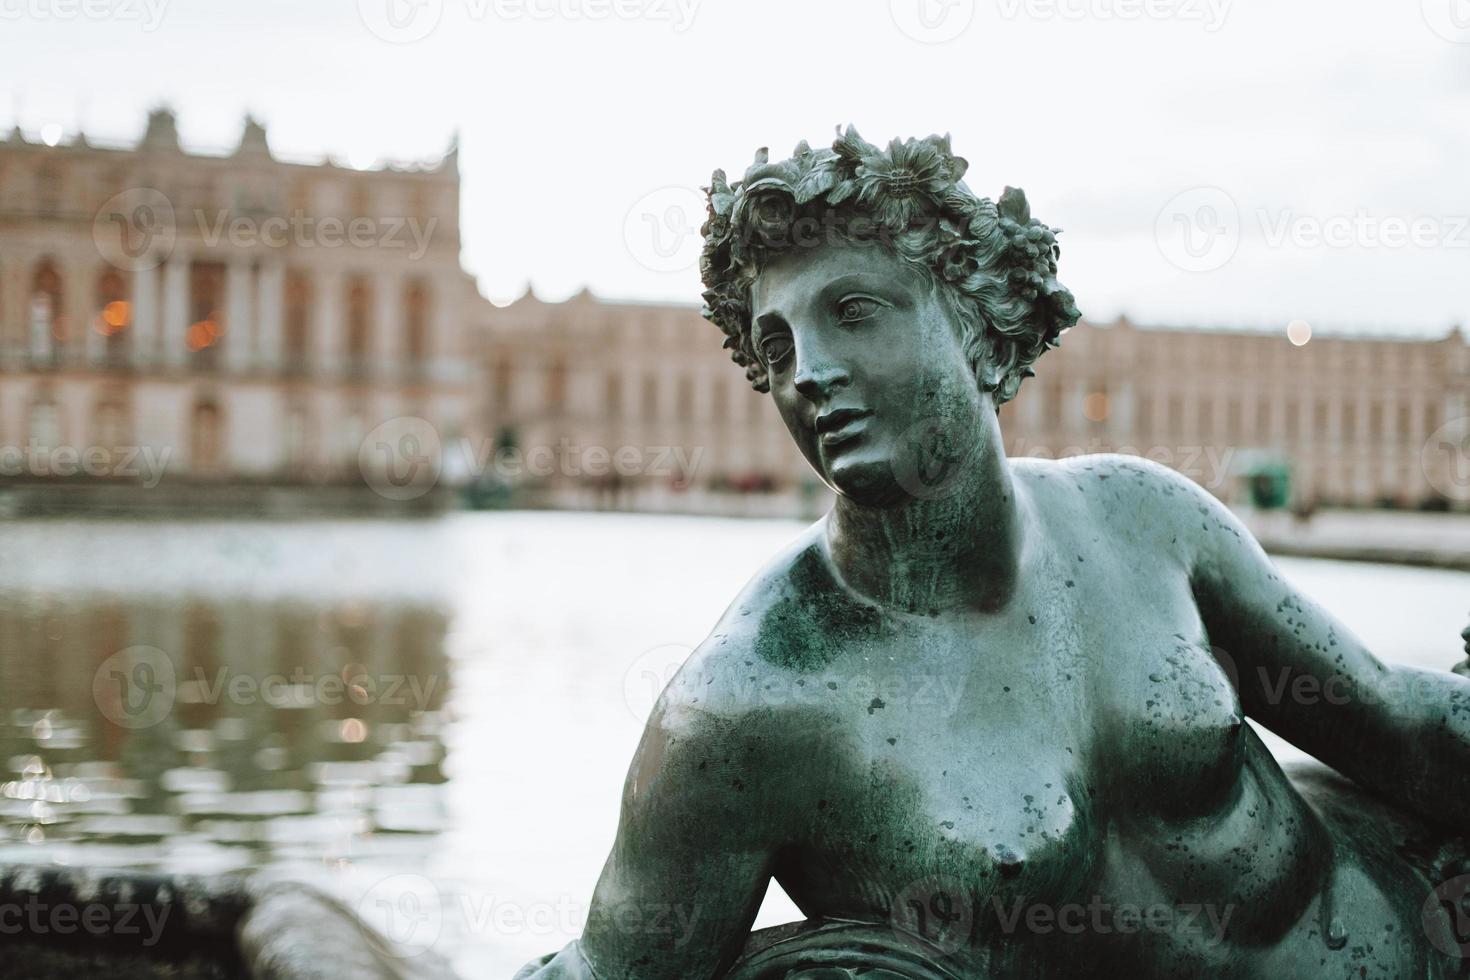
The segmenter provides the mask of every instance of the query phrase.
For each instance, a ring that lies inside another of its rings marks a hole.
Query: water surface
[[[450,957],[464,975],[498,977],[575,936],[613,836],[622,778],[657,690],[756,570],[802,529],[796,522],[504,512],[423,521],[203,522],[12,522],[0,531],[0,860],[195,871],[254,870],[312,881],[343,896],[413,950],[431,948]],[[1285,558],[1282,568],[1386,659],[1443,668],[1455,662],[1470,603],[1470,573]],[[768,896],[760,925],[796,917],[780,893]]]

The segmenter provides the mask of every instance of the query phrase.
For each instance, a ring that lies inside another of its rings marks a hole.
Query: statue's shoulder
[[[824,551],[824,525],[820,521],[803,532],[756,573],[736,597],[705,641],[696,648],[676,677],[668,693],[683,700],[699,696],[707,707],[733,712],[766,708],[798,700],[780,698],[778,691],[798,691],[809,677],[826,669],[849,647],[853,634],[871,630],[878,615],[876,607],[857,601],[836,581]]]
[[[1054,460],[1023,457],[1012,460],[1013,472],[1032,502],[1053,527],[1060,517],[1063,522],[1095,533],[1099,531],[1117,541],[1175,552],[1192,538],[1201,514],[1217,506],[1206,490],[1187,477],[1155,461],[1136,456],[1112,453],[1097,453]]]

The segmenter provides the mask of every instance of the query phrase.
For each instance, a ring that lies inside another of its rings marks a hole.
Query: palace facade
[[[1470,504],[1470,348],[1459,329],[1433,339],[1311,335],[1305,323],[1280,332],[1143,328],[1121,319],[1110,324],[1080,323],[1037,362],[1036,374],[1000,412],[1003,432],[1011,455],[1056,457],[1114,450],[1147,456],[1183,472],[1229,503],[1245,503],[1257,475],[1286,472],[1291,505],[1460,509]],[[691,306],[604,302],[585,292],[563,303],[546,303],[529,293],[491,315],[484,334],[488,382],[485,427],[503,443],[539,448],[547,458],[584,457],[590,447],[637,447],[628,460],[652,458],[664,445],[677,445],[698,464],[686,478],[635,471],[589,477],[583,467],[543,466],[536,484],[548,499],[564,503],[746,513],[802,509],[822,494],[767,398],[753,391],[720,345],[722,335]]]
[[[428,420],[445,443],[470,433],[475,419],[472,326],[483,302],[459,262],[459,178],[455,148],[436,163],[354,170],[331,163],[299,164],[273,157],[263,126],[247,118],[238,147],[218,156],[184,151],[171,112],[156,110],[137,146],[97,146],[85,137],[36,141],[14,129],[0,144],[0,484],[24,509],[80,491],[94,504],[98,487],[162,489],[156,500],[217,500],[219,486],[363,487],[360,453],[365,435],[386,420],[410,415]]]

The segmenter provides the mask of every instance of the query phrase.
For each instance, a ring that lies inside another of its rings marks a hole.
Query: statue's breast
[[[1114,797],[1135,802],[1163,817],[1187,817],[1215,811],[1241,777],[1244,717],[1231,676],[1228,655],[1220,657],[1200,640],[1190,639],[1184,632],[1152,637],[1147,650],[1114,656],[1116,667],[1107,675],[1105,724],[1111,735],[1099,748],[1113,757]]]
[[[1068,692],[1040,687],[1034,670],[942,675],[928,683],[924,661],[910,659],[895,686],[864,695],[860,709],[840,712],[848,750],[838,765],[814,777],[828,788],[816,801],[805,841],[790,850],[780,877],[784,888],[805,909],[866,919],[895,917],[923,933],[963,915],[972,938],[1015,929],[1015,907],[1058,902],[1094,890],[1103,835],[1084,768],[1090,751],[1059,716],[1076,711],[1041,705],[1072,697]]]

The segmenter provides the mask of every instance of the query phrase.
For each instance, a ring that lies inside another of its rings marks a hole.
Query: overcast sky
[[[462,140],[464,262],[488,297],[505,302],[531,282],[542,297],[561,298],[586,285],[605,297],[697,301],[697,189],[718,165],[738,177],[759,145],[787,155],[798,139],[830,144],[835,125],[852,121],[869,141],[949,131],[975,192],[995,197],[1007,183],[1025,188],[1036,216],[1065,229],[1061,273],[1091,320],[1124,312],[1143,323],[1272,327],[1300,317],[1322,330],[1438,333],[1470,318],[1470,0],[729,0],[0,0],[0,124],[38,133],[49,123],[122,141],[137,138],[149,105],[172,103],[187,147],[208,151],[233,147],[247,109],[265,120],[277,155],[350,161],[438,156],[457,128]]]

